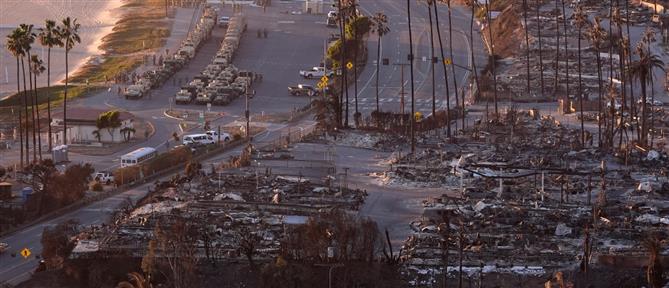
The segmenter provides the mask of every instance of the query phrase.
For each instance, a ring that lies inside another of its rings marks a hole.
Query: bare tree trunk
[[[557,99],[559,87],[559,68],[560,52],[559,54],[560,46],[560,32],[559,17],[558,19],[559,13],[556,13],[555,18],[556,28],[555,26],[556,32],[556,50],[555,67],[555,71],[554,88],[553,95],[554,99]],[[555,10],[559,12],[558,0],[556,0],[555,3]]]
[[[19,115],[19,128],[18,126],[20,145],[20,167],[23,168],[24,166],[24,152],[23,131],[23,127],[24,123],[22,120],[22,115],[21,106],[26,104],[20,102],[22,104],[20,104],[18,109]],[[21,91],[20,87],[19,58],[20,57],[16,56],[16,68],[17,97],[20,97]]]
[[[411,90],[411,111],[410,120],[411,128],[410,126],[411,138],[411,152],[415,157],[415,123],[416,123],[414,115],[415,115],[415,93],[414,70],[414,66],[413,43],[411,25],[411,7],[410,5],[411,1],[407,0],[407,14],[409,34],[409,50],[410,68]]]
[[[490,45],[492,61],[492,68],[494,97],[495,119],[498,120],[499,118],[497,85],[496,76],[496,62],[494,50],[493,31],[491,17],[490,5],[489,1],[486,1],[486,8],[488,24],[489,35],[490,41]]]
[[[435,56],[434,45],[434,31],[433,26],[431,5],[439,5],[435,2],[431,4],[427,4],[429,18],[430,30],[430,50],[431,56],[430,61],[431,65],[432,87],[432,115],[436,118],[436,88],[435,71],[434,54]],[[439,27],[436,28],[439,29]]]
[[[51,117],[51,104],[50,106],[51,99],[50,95],[51,94],[47,95],[47,102],[48,124],[48,144],[49,150],[47,151],[51,152],[52,150],[52,144]],[[47,93],[50,93],[50,57],[51,47],[48,48],[47,59]]]
[[[531,95],[531,85],[530,80],[531,82],[530,75],[531,77],[530,66],[530,57],[529,34],[529,28],[527,16],[528,10],[527,4],[527,0],[523,0],[523,12],[525,31],[526,53],[526,70],[527,76],[526,74],[527,86],[526,84],[527,96],[530,97]]]
[[[536,15],[538,31],[538,35],[539,55],[539,59],[540,81],[540,85],[541,89],[540,96],[543,96],[544,90],[544,78],[543,65],[542,44],[541,28],[540,13],[539,15],[540,10],[541,2],[537,0]]]
[[[583,99],[582,80],[581,57],[581,43],[582,29],[580,24],[578,27],[578,89],[580,106],[581,126],[581,143],[585,148],[586,143],[584,125],[584,114]]]
[[[29,156],[29,132],[28,115],[29,115],[28,111],[28,107],[29,103],[28,96],[26,81],[25,68],[25,64],[22,56],[21,61],[22,70],[23,78],[23,83],[24,105],[24,115],[26,120],[25,121],[25,145],[26,149],[25,158],[26,165],[30,163]]]
[[[41,129],[40,120],[38,99],[37,84],[37,74],[34,74],[34,93],[35,103],[34,107],[36,115],[36,119],[37,127],[32,130],[37,130],[37,139],[38,146],[37,144],[38,156],[39,160],[42,160],[42,151],[41,149],[42,145],[41,138]]]
[[[444,80],[446,88],[446,102],[447,106],[446,111],[446,119],[447,137],[451,138],[451,133],[450,102],[450,92],[448,80],[448,71],[444,60],[445,60],[444,48],[442,39],[441,35],[441,31],[439,22],[438,11],[437,3],[435,2],[433,7],[435,16],[435,22],[437,29],[437,34],[440,47],[441,59],[442,66],[444,71]]]
[[[569,99],[569,57],[568,42],[568,38],[567,34],[569,30],[567,28],[567,18],[565,10],[565,0],[561,0],[562,7],[563,23],[563,29],[565,38],[564,42],[565,58],[564,56],[565,66],[565,95],[563,99],[564,103],[568,103]]]

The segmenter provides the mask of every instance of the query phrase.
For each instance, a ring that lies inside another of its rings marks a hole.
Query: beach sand
[[[34,29],[36,33],[38,28],[43,27],[45,19],[53,19],[58,23],[67,16],[74,18],[81,24],[80,33],[81,41],[69,54],[69,70],[71,75],[87,62],[89,58],[104,53],[97,48],[102,43],[101,39],[112,31],[114,25],[122,16],[119,8],[125,3],[121,0],[0,0],[0,35],[3,46],[0,52],[0,98],[16,92],[16,60],[5,47],[6,36],[21,23],[36,25]],[[65,76],[65,69],[64,48],[53,48],[51,52],[51,84],[63,83]],[[37,40],[30,51],[40,56],[46,65],[47,57],[47,49],[42,47]],[[46,71],[38,80],[38,86],[46,86]]]

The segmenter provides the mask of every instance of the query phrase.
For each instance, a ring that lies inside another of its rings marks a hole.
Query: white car
[[[211,136],[206,134],[190,134],[192,135],[187,135],[183,136],[183,139],[182,144],[188,146],[196,146],[213,144],[217,141]]]
[[[10,246],[6,243],[0,242],[0,254],[6,251],[9,247]]]
[[[206,132],[205,133],[213,138],[213,139],[218,141],[218,136],[219,136],[218,132],[213,130],[210,130]],[[220,137],[220,139],[226,142],[231,140],[231,138],[230,134],[223,132],[221,132]]]
[[[99,171],[101,172],[97,172],[94,176],[94,181],[108,185],[109,185],[114,182],[114,177],[112,173],[105,171]]]
[[[298,73],[305,78],[319,78],[325,75],[326,75],[330,77],[335,73],[332,71],[328,71],[326,74],[325,67],[313,67],[309,70],[302,70]]]

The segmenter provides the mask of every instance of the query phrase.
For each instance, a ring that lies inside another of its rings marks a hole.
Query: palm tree
[[[28,95],[28,89],[26,85],[25,64],[23,56],[21,60],[23,78],[24,105],[24,109],[26,120],[25,132],[26,148],[26,163],[30,162],[29,157],[29,133],[30,135],[29,127],[34,127],[35,122],[34,118],[34,109],[32,115],[32,120],[28,126],[28,108],[29,104]],[[27,78],[28,80],[32,79],[30,69],[30,61],[31,56],[30,51],[35,39],[35,35],[32,31],[33,25],[24,24],[20,24],[20,28],[22,31],[22,36],[20,41],[23,50],[28,60],[29,74]],[[37,159],[36,155],[35,144],[35,135],[33,129],[33,162]],[[29,81],[31,87],[32,85],[32,81]]]
[[[19,96],[21,92],[19,68],[20,66],[20,58],[22,59],[25,53],[21,44],[21,40],[23,31],[19,28],[15,28],[7,37],[7,43],[6,48],[13,54],[16,59],[16,70],[17,96]],[[20,166],[23,167],[24,165],[24,154],[23,131],[23,125],[21,107],[19,107],[19,128],[20,150]]]
[[[426,0],[427,8],[429,17],[430,33],[430,52],[431,57],[430,61],[431,65],[432,87],[432,115],[436,116],[436,84],[435,75],[434,46],[434,33],[432,17],[432,11],[431,6],[437,4],[432,0]],[[439,29],[439,27],[436,28]]]
[[[58,28],[58,35],[65,48],[65,66],[66,70],[65,85],[63,107],[63,144],[68,144],[67,135],[67,95],[68,89],[69,71],[69,67],[68,56],[70,51],[76,44],[81,42],[80,36],[78,34],[80,26],[76,19],[67,18],[63,19],[61,24]]]
[[[584,147],[586,145],[585,140],[584,120],[583,113],[584,115],[583,98],[582,80],[581,57],[581,45],[582,29],[588,22],[587,17],[582,9],[583,8],[579,5],[576,9],[574,16],[575,23],[578,29],[578,86],[578,90],[581,121],[581,143]]]
[[[437,4],[433,5],[435,18],[435,22],[437,29],[437,34],[440,47],[440,52],[442,61],[441,61],[444,73],[444,80],[446,88],[446,105],[447,103],[446,112],[446,117],[447,137],[451,138],[451,128],[450,123],[451,125],[450,110],[450,92],[448,80],[448,73],[446,65],[445,60],[444,48],[442,39],[441,34],[440,24],[438,14]]]
[[[34,109],[36,116],[36,122],[37,126],[33,127],[33,131],[37,130],[37,135],[38,143],[37,148],[38,150],[39,160],[42,160],[42,153],[41,149],[42,145],[41,138],[41,131],[39,111],[39,106],[37,94],[37,80],[38,76],[42,74],[46,69],[43,65],[43,61],[36,55],[31,55],[31,67],[30,67],[34,80],[33,111]]]
[[[647,92],[647,84],[650,83],[654,69],[657,68],[664,70],[664,63],[658,56],[647,52],[643,43],[640,43],[637,50],[637,54],[639,55],[639,59],[631,63],[629,70],[630,76],[634,79],[639,80],[641,87],[642,96],[641,125],[641,132],[639,141],[643,147],[647,145],[648,128],[647,121],[648,117]]]
[[[406,0],[407,10],[407,15],[409,35],[409,57],[410,69],[411,91],[411,111],[410,120],[411,128],[410,126],[411,138],[411,151],[412,155],[415,155],[415,110],[414,75],[414,65],[413,44],[411,24],[411,0]]]
[[[596,52],[597,65],[598,85],[598,145],[601,149],[602,145],[602,103],[602,96],[603,92],[602,81],[601,59],[600,54],[602,46],[606,33],[601,26],[601,18],[597,15],[594,20],[594,24],[588,32],[589,37],[592,44]]]
[[[377,47],[377,54],[376,77],[376,111],[380,113],[379,100],[379,73],[381,62],[381,43],[382,37],[388,33],[390,29],[387,23],[387,17],[383,12],[378,12],[373,16],[372,20],[374,24],[374,28],[373,32],[377,34],[378,38]]]
[[[50,73],[50,59],[51,49],[55,46],[64,46],[58,35],[58,29],[54,20],[45,20],[45,28],[39,29],[38,37],[41,45],[47,47],[47,93],[50,93]],[[50,105],[51,95],[47,95],[48,128],[48,143],[49,151],[53,150],[52,149],[51,117]]]

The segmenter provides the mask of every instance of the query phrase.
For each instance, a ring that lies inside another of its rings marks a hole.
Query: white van
[[[213,144],[217,141],[211,136],[206,134],[193,134],[191,135],[187,135],[183,136],[183,145],[189,146],[193,146],[206,145]]]

